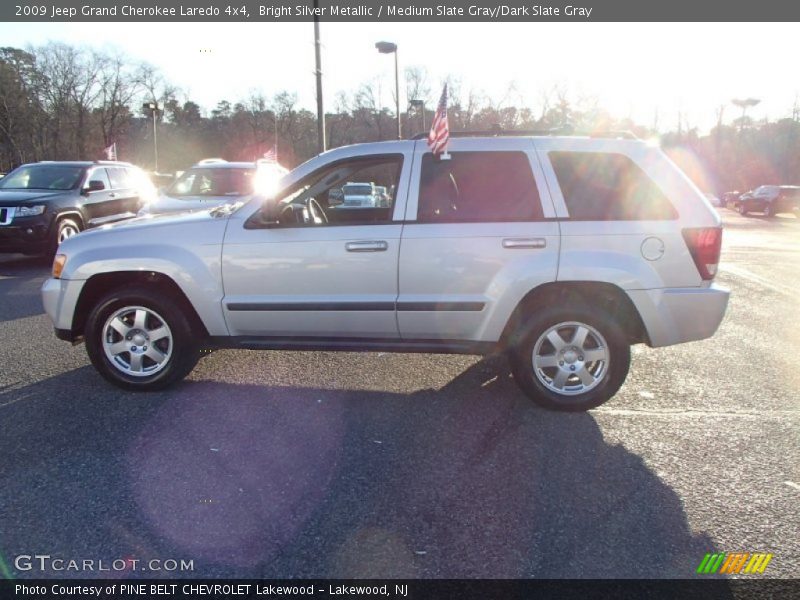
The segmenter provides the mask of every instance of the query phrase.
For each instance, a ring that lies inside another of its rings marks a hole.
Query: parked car
[[[128,163],[109,161],[44,161],[22,165],[0,180],[0,252],[32,254],[53,253],[59,243],[85,229],[118,221],[136,216],[141,206],[155,198],[155,189],[143,171]]]
[[[275,162],[229,162],[223,159],[215,158],[202,160],[178,176],[170,186],[160,192],[156,201],[143,208],[140,215],[199,210],[203,210],[227,204],[233,204],[255,193],[258,188],[264,190],[276,185],[278,180],[289,171]]]
[[[602,404],[616,393],[628,374],[631,344],[645,343],[655,348],[713,336],[725,313],[730,292],[713,284],[719,260],[722,233],[721,220],[699,191],[660,150],[638,140],[579,137],[462,137],[452,134],[448,161],[432,155],[424,139],[373,143],[336,148],[309,160],[282,179],[280,191],[266,197],[253,196],[244,204],[146,220],[140,219],[65,241],[54,261],[52,277],[42,285],[43,303],[60,339],[85,342],[92,364],[108,381],[128,390],[156,390],[179,381],[191,371],[204,348],[426,352],[481,354],[508,352],[516,383],[539,405],[556,410],[585,410]],[[392,208],[365,206],[342,210],[329,208],[328,191],[361,180],[396,190]]]
[[[705,193],[706,198],[708,199],[712,206],[717,207],[722,207],[723,205],[722,200],[712,193]]]
[[[725,207],[734,207],[739,198],[741,194],[739,191],[731,191],[723,194],[721,198],[722,206]]]
[[[779,213],[790,212],[800,210],[800,186],[780,185],[763,185],[741,196],[737,204],[739,213],[745,215],[751,212],[761,212],[768,217],[772,217]]]
[[[371,182],[365,183],[357,183],[349,182],[342,186],[342,203],[339,208],[353,208],[374,207],[378,206],[378,198],[375,184]]]

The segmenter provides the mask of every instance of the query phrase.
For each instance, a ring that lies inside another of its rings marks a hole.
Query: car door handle
[[[346,243],[345,247],[348,252],[373,252],[386,251],[388,248],[388,243],[385,241],[358,241],[354,242],[350,242]]]
[[[503,248],[512,249],[540,249],[546,247],[546,238],[507,238],[502,241]]]

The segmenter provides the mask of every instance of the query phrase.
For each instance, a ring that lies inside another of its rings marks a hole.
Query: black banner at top
[[[728,1],[692,0],[575,0],[571,2],[522,0],[298,0],[4,0],[0,5],[0,20],[23,22],[136,22],[281,22],[318,20],[332,22],[493,22],[745,22],[800,21],[800,3],[783,0],[732,0]]]

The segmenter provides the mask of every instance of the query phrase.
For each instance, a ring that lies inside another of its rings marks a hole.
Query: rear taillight
[[[710,228],[688,228],[682,230],[683,236],[688,248],[697,268],[699,273],[703,280],[712,280],[716,274],[720,257],[722,234],[722,228],[718,227],[712,227]]]

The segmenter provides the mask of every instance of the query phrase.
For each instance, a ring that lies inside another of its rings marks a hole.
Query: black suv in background
[[[800,207],[800,187],[788,185],[763,185],[739,197],[737,204],[739,214],[746,215],[750,212],[761,212],[769,218],[779,213],[797,211]]]
[[[0,179],[0,252],[32,254],[53,253],[60,242],[84,229],[134,217],[142,206],[155,198],[155,188],[142,170],[128,163],[108,161],[87,161],[63,162],[48,161],[22,165]]]

